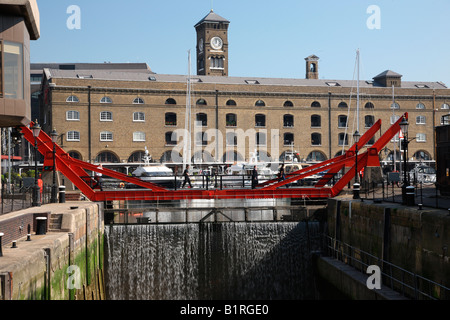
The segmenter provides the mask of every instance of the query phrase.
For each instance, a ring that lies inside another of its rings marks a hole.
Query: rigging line
[[[342,146],[342,153],[344,153],[345,149],[345,138],[346,136],[348,141],[348,128],[349,120],[351,105],[352,97],[353,93],[354,85],[352,85],[349,99],[349,103],[347,111],[347,117],[345,129],[344,134],[344,142]],[[354,71],[353,73],[352,84],[354,84],[356,71],[357,61],[358,60],[355,60]],[[355,119],[353,119],[353,126],[354,128],[354,123]]]

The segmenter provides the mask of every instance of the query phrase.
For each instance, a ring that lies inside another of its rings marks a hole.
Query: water
[[[107,226],[105,232],[105,277],[107,300],[198,300],[221,299],[314,299],[314,287],[311,260],[311,251],[319,250],[319,224],[315,222],[250,222],[228,222],[226,223],[143,225],[115,225]]]

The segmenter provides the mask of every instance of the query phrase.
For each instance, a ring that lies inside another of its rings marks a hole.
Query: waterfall
[[[319,224],[315,222],[257,222],[251,223],[237,222],[225,223],[144,225],[108,225],[105,230],[105,276],[106,292],[108,300],[179,300],[240,299],[314,299],[313,278],[311,260],[311,251],[319,250],[320,241]]]

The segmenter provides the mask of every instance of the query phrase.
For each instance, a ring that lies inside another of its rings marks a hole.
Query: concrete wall
[[[328,217],[327,222],[329,235],[350,245],[370,253],[409,271],[422,276],[446,287],[450,287],[450,264],[448,248],[450,241],[450,216],[446,210],[427,208],[420,210],[416,207],[408,207],[397,204],[387,203],[374,203],[370,201],[329,199],[328,204]],[[437,289],[432,287],[432,291]]]
[[[17,248],[12,248],[4,244],[3,249],[3,255],[0,259],[0,300],[42,300],[101,299],[103,291],[103,232],[104,228],[102,208],[100,204],[88,202],[73,202],[62,204],[52,204],[36,208],[30,208],[17,213],[27,215],[36,210],[49,212],[51,228],[45,235],[31,234],[31,241],[22,238],[17,241]]]

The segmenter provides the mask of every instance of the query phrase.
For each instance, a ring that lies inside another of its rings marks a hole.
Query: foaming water
[[[314,299],[314,290],[311,260],[311,251],[317,251],[320,245],[319,224],[314,222],[260,222],[256,223],[231,222],[227,223],[142,225],[112,225],[105,228],[105,277],[107,300],[136,300],[143,299],[162,300],[255,299]]]

